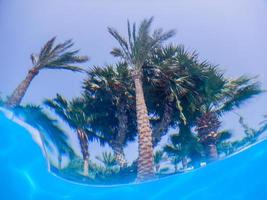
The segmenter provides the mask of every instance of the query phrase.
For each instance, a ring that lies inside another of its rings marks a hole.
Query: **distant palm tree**
[[[150,125],[148,113],[144,95],[143,85],[142,80],[143,72],[143,68],[145,64],[149,59],[155,48],[159,47],[163,42],[172,37],[176,33],[172,30],[164,33],[162,29],[158,29],[153,32],[153,34],[150,34],[150,30],[153,18],[142,21],[138,30],[136,32],[136,26],[134,23],[132,27],[128,21],[128,40],[121,36],[116,30],[112,28],[108,28],[110,34],[119,42],[120,48],[114,48],[111,52],[111,54],[124,60],[128,65],[132,71],[131,76],[134,82],[135,88],[136,102],[137,122],[139,135],[138,136],[139,157],[138,158],[138,168],[137,181],[144,181],[152,178],[155,176],[154,172],[152,140],[152,131]]]
[[[178,166],[181,161],[181,158],[179,154],[173,154],[173,156],[172,154],[170,158],[172,159],[170,159],[171,163],[174,167],[174,173],[177,173],[178,171]]]
[[[115,175],[119,173],[120,172],[120,168],[118,165],[116,155],[110,152],[102,152],[101,156],[96,156],[96,160],[100,161],[101,165],[95,164],[96,177],[103,181],[106,181],[107,179],[111,179],[115,177]]]
[[[157,150],[154,154],[154,161],[155,169],[156,173],[159,173],[160,171],[160,165],[163,160],[164,162],[165,157],[164,156],[164,151],[160,150]]]
[[[53,110],[57,115],[69,125],[69,127],[73,129],[76,133],[79,141],[84,162],[84,176],[88,176],[89,158],[89,152],[88,148],[89,140],[94,140],[92,139],[98,138],[97,137],[94,132],[90,129],[90,122],[94,119],[90,116],[85,115],[84,111],[85,109],[83,100],[79,98],[77,98],[69,102],[66,99],[59,95],[57,95],[57,97],[51,100],[47,100],[43,103],[47,106]]]
[[[51,141],[55,146],[58,151],[58,168],[61,169],[62,159],[62,155],[66,155],[71,159],[75,156],[75,152],[74,151],[68,143],[68,136],[64,132],[58,125],[56,120],[51,118],[48,114],[46,114],[40,106],[31,105],[27,105],[25,106],[17,106],[14,110],[16,116],[20,117],[24,120],[23,121],[27,123],[38,130],[39,130],[43,142],[45,146],[45,148],[52,148],[51,145]]]
[[[127,161],[124,153],[123,148],[129,141],[133,141],[136,135],[136,124],[134,119],[135,115],[134,102],[134,92],[132,88],[132,81],[129,81],[129,71],[125,63],[120,63],[115,66],[95,67],[88,72],[88,78],[84,82],[84,94],[88,108],[86,110],[89,112],[97,113],[99,120],[95,120],[94,127],[101,132],[105,141],[113,150],[119,165],[123,168],[127,166]]]
[[[116,157],[115,155],[109,152],[104,152],[100,155],[102,156],[96,156],[96,159],[101,162],[104,166],[105,168],[110,169],[116,166],[117,166]]]
[[[88,56],[78,56],[78,50],[68,51],[74,44],[72,40],[68,40],[63,43],[55,44],[54,45],[56,37],[54,37],[48,41],[41,50],[38,55],[34,54],[31,55],[31,59],[33,66],[29,71],[26,77],[18,86],[14,91],[10,97],[9,97],[6,105],[9,107],[13,107],[18,106],[21,102],[25,94],[33,79],[38,75],[40,71],[46,69],[63,70],[67,70],[76,72],[80,72],[84,71],[83,69],[74,65],[77,63],[83,63],[88,60]]]
[[[177,161],[179,157],[179,163],[181,160],[182,164],[184,170],[188,167],[188,160],[191,159],[191,161],[195,161],[195,159],[200,160],[202,153],[202,149],[203,149],[202,145],[198,142],[198,138],[193,135],[190,130],[188,132],[184,131],[179,131],[179,133],[178,134],[174,134],[170,136],[170,139],[168,144],[164,146],[164,150],[170,158],[174,158]]]
[[[266,116],[264,116],[265,119],[259,123],[260,127],[258,128],[251,128],[245,121],[244,117],[236,113],[239,117],[239,122],[244,131],[245,135],[241,140],[235,141],[234,142],[232,146],[236,147],[235,148],[235,150],[237,150],[246,146],[252,144],[257,141],[262,134],[267,130],[267,125]]]

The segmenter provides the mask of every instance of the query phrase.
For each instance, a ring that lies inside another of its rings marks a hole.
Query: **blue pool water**
[[[169,177],[153,182],[136,185],[132,185],[102,188],[90,186],[80,185],[66,181],[48,172],[47,164],[40,148],[33,140],[31,135],[23,128],[8,119],[0,112],[0,200],[12,199],[19,200],[39,199],[44,200],[72,199],[105,200],[121,200],[136,199],[140,200],[144,199],[149,200],[182,199],[186,200],[197,199],[214,199],[218,200],[225,199],[246,199],[253,200],[258,199],[267,200],[267,141],[264,141],[236,155],[224,160],[216,162],[205,167],[186,174]]]

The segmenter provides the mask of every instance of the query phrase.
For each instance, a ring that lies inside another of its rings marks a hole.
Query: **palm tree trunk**
[[[117,161],[121,168],[123,168],[127,166],[127,161],[123,150],[123,146],[125,142],[128,129],[128,120],[126,107],[125,102],[120,102],[119,106],[118,107],[118,112],[116,118],[117,116],[118,122],[118,132],[116,136],[114,141],[111,141],[110,145],[113,150],[116,157],[116,161]]]
[[[164,115],[163,113],[162,119],[153,129],[153,147],[155,147],[161,139],[167,132],[169,128],[171,122],[171,118],[173,113],[173,109],[171,105],[171,101],[170,100],[166,100],[168,101],[165,104],[164,111]]]
[[[28,72],[28,73],[26,77],[18,86],[14,91],[10,97],[7,102],[7,107],[9,107],[11,108],[19,105],[21,102],[26,93],[27,89],[29,88],[30,84],[34,78],[39,72],[39,70],[35,67]]]
[[[209,144],[208,147],[208,153],[211,160],[216,160],[218,157],[218,153],[217,148],[215,144]]]
[[[160,168],[160,165],[158,163],[155,167],[156,171],[156,173],[158,173]]]
[[[183,169],[186,169],[188,164],[187,159],[185,156],[183,159],[182,157],[182,163]]]
[[[122,145],[118,144],[120,143],[115,142],[111,142],[110,147],[111,145],[111,147],[114,152],[116,159],[117,162],[121,168],[125,168],[127,165],[127,160],[126,160]]]
[[[83,172],[84,177],[85,176],[89,176],[89,159],[85,159],[84,161]]]
[[[151,179],[155,176],[154,169],[154,159],[153,155],[152,138],[152,131],[150,125],[148,113],[146,104],[145,102],[143,89],[142,84],[141,76],[140,72],[136,70],[133,74],[134,84],[135,82],[136,104],[137,119],[138,133],[138,152],[139,154],[138,159],[137,182],[139,182]]]
[[[89,159],[88,142],[88,138],[86,133],[81,129],[77,129],[77,133],[81,149],[81,152],[83,157],[84,163],[83,170],[83,174],[84,176],[88,176],[89,174]]]

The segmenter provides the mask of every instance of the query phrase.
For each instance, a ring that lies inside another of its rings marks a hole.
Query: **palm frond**
[[[106,168],[110,168],[116,166],[117,164],[116,158],[115,155],[109,152],[104,152],[100,155],[102,156],[96,156],[96,159],[102,163]]]
[[[243,76],[241,76],[241,77],[233,81],[226,85],[226,90],[222,95],[227,98],[226,99],[223,105],[219,110],[222,112],[225,112],[233,110],[234,108],[238,108],[248,100],[262,93],[263,91],[261,88],[261,84],[257,81],[255,81],[255,78],[251,78]]]
[[[108,28],[109,33],[118,41],[120,48],[114,48],[110,53],[116,57],[120,57],[130,65],[133,65],[138,68],[142,67],[145,62],[149,57],[156,47],[160,46],[162,42],[164,42],[175,34],[175,31],[172,30],[164,33],[162,29],[156,29],[151,35],[150,30],[153,21],[153,17],[143,20],[138,28],[137,32],[135,22],[131,27],[131,23],[127,20],[127,27],[128,39],[126,39],[122,36],[119,33],[116,29],[112,28]]]
[[[40,131],[43,137],[42,138],[47,146],[51,148],[51,142],[54,144],[60,154],[66,154],[70,156],[71,158],[74,154],[75,155],[74,151],[71,147],[68,142],[68,137],[64,131],[59,127],[57,120],[56,120],[52,118],[47,114],[46,114],[40,106],[31,105],[28,105],[24,106],[20,106],[15,108],[15,112],[17,116],[22,117],[24,121]]]
[[[56,37],[54,37],[48,41],[43,47],[38,55],[36,54],[32,54],[31,57],[32,62],[34,66],[36,66],[39,70],[42,69],[61,69],[81,72],[85,71],[80,67],[73,65],[75,64],[79,64],[88,61],[88,57],[86,56],[82,56],[78,55],[79,51],[80,50],[70,50],[70,49],[74,44],[72,40],[68,40],[62,43],[55,45]]]

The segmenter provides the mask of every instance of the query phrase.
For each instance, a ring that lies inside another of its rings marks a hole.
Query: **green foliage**
[[[62,43],[56,44],[55,43],[56,37],[53,37],[44,45],[39,54],[32,54],[31,57],[32,64],[39,70],[42,69],[61,69],[68,70],[76,72],[80,72],[84,71],[83,69],[77,66],[72,65],[86,62],[88,60],[88,56],[82,56],[76,55],[80,52],[77,50],[70,50],[70,49],[74,44],[72,40],[68,40]]]
[[[164,159],[164,151],[160,150],[157,150],[154,154],[154,162],[156,165],[161,163]]]
[[[260,84],[257,80],[257,77],[252,77],[252,78],[244,76],[242,76],[234,80],[230,80],[226,83],[224,89],[223,87],[221,98],[217,99],[221,102],[224,102],[221,106],[217,111],[221,113],[231,111],[236,108],[241,108],[239,107],[253,97],[262,93],[263,91]]]
[[[238,108],[246,102],[253,97],[262,93],[263,91],[261,88],[260,84],[257,80],[257,77],[252,77],[252,78],[245,76],[241,76],[236,79],[231,80],[224,77],[221,72],[217,77],[218,78],[209,79],[205,86],[205,91],[203,100],[202,104],[203,104],[202,108],[204,112],[212,111],[220,115],[226,112],[232,111],[236,108]]]
[[[257,129],[251,128],[245,121],[244,117],[238,115],[239,117],[239,122],[244,131],[245,136],[241,139],[236,141],[225,141],[223,140],[217,145],[219,152],[224,153],[227,155],[229,155],[233,153],[242,149],[243,148],[256,142],[259,138],[266,130],[267,125],[266,124],[266,120],[264,120],[260,123],[260,127]]]
[[[232,154],[237,150],[237,146],[241,145],[236,143],[238,142],[237,141],[233,142],[229,141],[224,141],[226,142],[222,142],[218,144],[217,145],[217,149],[220,154],[223,153],[227,156]]]
[[[57,93],[57,97],[51,100],[45,100],[44,104],[51,109],[74,130],[81,129],[85,131],[88,137],[88,139],[92,141],[96,139],[97,140],[102,140],[102,136],[97,134],[99,133],[95,131],[94,131],[90,125],[97,118],[93,115],[87,115],[85,112],[86,107],[85,106],[84,100],[81,98],[76,98],[70,101],[66,100],[65,98],[58,94]]]
[[[253,97],[262,93],[263,92],[261,88],[259,83],[256,78],[251,78],[244,76],[242,76],[236,79],[232,80],[225,78],[225,76],[214,67],[212,68],[216,75],[207,80],[204,89],[203,93],[200,93],[202,100],[200,103],[200,114],[197,118],[196,129],[200,138],[202,143],[208,147],[207,145],[214,145],[220,143],[220,135],[219,130],[221,127],[221,116],[227,112],[233,111],[234,109],[238,108],[246,102]]]
[[[14,113],[25,122],[29,124],[33,127],[37,129],[40,133],[44,143],[46,144],[46,146],[51,148],[50,143],[51,142],[53,143],[59,152],[60,155],[66,155],[70,158],[72,159],[75,154],[73,149],[70,146],[68,142],[68,136],[64,132],[59,126],[57,120],[54,119],[47,115],[40,106],[31,105],[27,105],[25,106],[18,106],[14,109]]]
[[[242,139],[243,143],[246,144],[251,144],[258,140],[258,139],[266,130],[266,120],[263,120],[263,121],[259,123],[260,127],[256,129],[250,127],[245,121],[243,117],[239,115],[239,122],[243,129],[246,136]],[[266,118],[266,116],[263,117]]]
[[[183,160],[184,159],[185,160],[190,159],[192,163],[200,162],[201,158],[203,154],[203,147],[198,138],[195,136],[193,134],[189,128],[185,126],[181,126],[178,134],[174,134],[170,136],[168,145],[165,145],[164,150],[167,154],[171,160],[171,161],[174,165],[176,170],[177,164]]]
[[[111,170],[116,167],[117,167],[117,164],[115,155],[109,152],[103,152],[101,156],[97,156],[96,159],[102,163],[107,170]]]
[[[184,113],[184,108],[182,104],[182,98],[189,98],[193,102],[197,97],[197,92],[196,88],[201,76],[201,73],[195,74],[192,69],[201,71],[201,69],[198,69],[197,59],[196,55],[185,50],[183,46],[177,46],[172,45],[156,49],[146,67],[144,67],[144,79],[145,87],[150,87],[148,92],[156,95],[153,104],[155,105],[160,104],[159,100],[165,99],[165,102],[171,101],[172,106],[177,109],[178,115],[181,121],[185,124],[188,122]],[[165,105],[161,106],[153,109],[159,109]],[[157,97],[159,94],[162,99]],[[152,100],[148,100],[148,102]]]
[[[153,21],[153,18],[143,20],[136,31],[136,24],[131,25],[128,20],[128,38],[126,39],[118,33],[118,31],[113,28],[108,28],[109,33],[117,40],[120,46],[119,48],[114,48],[110,53],[116,57],[120,57],[130,65],[135,67],[135,69],[140,69],[142,68],[146,61],[151,55],[154,49],[160,46],[162,43],[175,35],[175,31],[172,30],[164,33],[162,29],[155,29],[151,35],[150,31],[151,25]]]
[[[165,169],[161,168],[161,163],[166,160],[166,158],[164,154],[164,151],[162,150],[157,150],[154,154],[154,162],[156,173],[160,173],[162,172],[163,174],[164,170]]]
[[[135,107],[134,94],[133,87],[131,79],[129,80],[130,75],[130,71],[125,63],[118,63],[117,65],[111,66],[111,65],[103,67],[95,67],[90,70],[86,79],[84,82],[84,95],[86,107],[86,111],[87,115],[94,115],[97,119],[91,125],[101,133],[105,142],[110,143],[116,141],[121,145],[126,145],[128,141],[133,141],[135,136],[137,132],[136,128],[135,115]],[[120,127],[122,123],[124,127]]]
[[[120,168],[114,161],[115,155],[105,152],[98,158],[100,161],[100,163],[96,163],[92,161],[89,161],[89,176],[85,177],[82,175],[83,171],[83,158],[76,157],[69,162],[68,166],[61,170],[52,169],[54,172],[67,179],[79,182],[86,183],[106,185],[107,184],[120,184],[133,182],[135,180],[137,172],[137,167],[135,163],[128,167],[124,168]]]
[[[83,109],[83,104],[82,99],[77,98],[70,102],[63,97],[57,93],[57,97],[51,100],[47,100],[43,103],[50,108],[59,116],[70,125],[71,128],[75,129],[79,128],[83,128],[87,125],[89,121],[89,117],[84,114]]]

